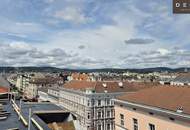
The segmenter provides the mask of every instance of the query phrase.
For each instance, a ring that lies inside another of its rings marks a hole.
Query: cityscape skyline
[[[174,68],[179,67],[186,67],[190,66],[190,47],[188,35],[190,31],[188,27],[190,23],[190,16],[183,14],[172,14],[172,1],[164,1],[160,0],[156,1],[147,0],[146,2],[139,2],[139,0],[127,0],[129,1],[120,0],[116,1],[112,0],[55,0],[38,0],[30,1],[20,0],[16,1],[6,0],[2,0],[0,6],[0,41],[1,39],[0,48],[1,52],[0,57],[0,64],[3,66],[50,66],[62,68],[137,68],[160,67],[170,67]]]

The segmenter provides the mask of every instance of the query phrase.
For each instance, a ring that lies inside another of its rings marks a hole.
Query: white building
[[[82,126],[83,130],[113,130],[115,129],[114,122],[114,116],[115,118],[114,109],[114,102],[110,99],[114,99],[117,96],[122,94],[126,92],[131,92],[136,90],[132,87],[129,87],[128,84],[120,82],[108,82],[86,81],[71,81],[67,83],[66,83],[63,88],[60,89],[59,98],[59,104],[73,113],[77,115],[77,118],[80,122],[81,127]]]
[[[29,84],[30,76],[28,75],[20,74],[17,76],[16,87],[17,87],[19,91],[24,92],[26,88],[27,88]]]
[[[181,74],[171,81],[171,85],[177,85],[181,86],[188,85],[190,86],[190,73],[183,73]]]
[[[51,102],[55,104],[59,105],[59,88],[53,87],[49,88],[42,88],[38,89],[38,97],[39,95],[38,101],[46,101]]]
[[[58,84],[62,79],[53,77],[47,77],[43,78],[34,78],[29,81],[29,84],[27,88],[26,87],[25,96],[29,99],[34,99],[38,98],[39,94],[38,96],[38,89],[45,89],[57,86]]]

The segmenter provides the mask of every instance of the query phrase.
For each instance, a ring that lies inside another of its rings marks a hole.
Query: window
[[[97,130],[101,130],[101,124],[98,124],[98,126]]]
[[[87,106],[90,106],[90,101],[88,100]]]
[[[88,119],[90,119],[90,113],[88,113]]]
[[[110,105],[110,99],[107,99],[107,105]]]
[[[98,100],[98,106],[101,106],[101,100]]]
[[[124,126],[124,115],[122,114],[120,114],[120,125],[123,126]]]
[[[107,124],[107,130],[111,130],[110,124]]]
[[[102,118],[101,117],[101,112],[98,112],[98,119]]]
[[[138,130],[138,120],[134,118],[133,117],[133,122],[134,130]]]
[[[155,125],[153,124],[149,124],[149,130],[155,130]]]
[[[107,111],[107,117],[112,117],[110,115],[110,111]]]
[[[92,106],[94,106],[95,102],[93,98],[92,101]]]

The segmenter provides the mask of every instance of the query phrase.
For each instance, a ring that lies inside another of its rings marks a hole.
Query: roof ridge
[[[98,82],[97,80],[94,85],[94,90],[96,90],[96,86]]]

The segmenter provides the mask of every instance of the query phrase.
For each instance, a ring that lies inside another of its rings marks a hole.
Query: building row
[[[118,81],[97,81],[85,74],[73,74],[66,83],[62,78],[46,76],[39,76],[37,77],[29,75],[22,75],[16,80],[19,84],[19,90],[22,91],[24,96],[29,99],[37,99],[42,102],[51,102],[69,111],[75,115],[80,124],[80,127],[84,130],[164,130],[162,129],[171,130],[175,130],[175,128],[182,130],[186,130],[190,129],[190,99],[189,95],[190,91],[188,77],[186,73],[184,77],[180,75],[174,78],[171,83],[175,84],[164,85],[154,82],[140,82]]]
[[[82,129],[85,130],[164,130],[162,129],[171,130],[176,130],[173,128],[177,128],[181,130],[186,130],[190,129],[190,101],[189,103],[190,95],[189,96],[190,90],[187,86],[183,87],[171,86],[163,85],[152,83],[131,83],[127,82],[95,81],[79,81],[73,80],[68,82],[61,88],[50,88],[46,90],[42,90],[38,91],[39,98],[44,101],[50,101],[55,103],[60,106],[61,106],[75,114],[80,123]]]

